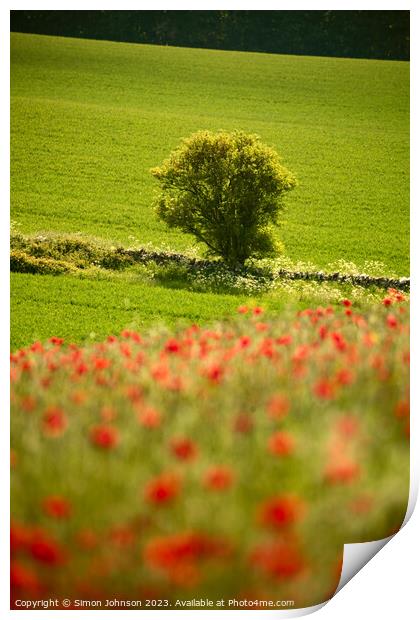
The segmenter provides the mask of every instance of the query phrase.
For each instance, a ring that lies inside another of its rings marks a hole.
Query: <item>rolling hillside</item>
[[[12,218],[22,224],[24,231],[79,231],[127,243],[134,237],[140,243],[166,244],[179,249],[192,244],[192,240],[173,232],[168,233],[151,211],[154,183],[148,170],[162,161],[183,137],[199,129],[240,129],[257,133],[282,154],[286,166],[297,174],[301,185],[291,198],[281,233],[289,257],[324,266],[332,260],[379,260],[401,275],[408,275],[409,175],[409,63],[403,62],[301,57],[188,49],[12,34]]]
[[[300,261],[322,268],[341,260],[367,272],[379,260],[383,273],[409,275],[409,64],[405,62],[320,58],[175,48],[20,34],[11,34],[11,216],[21,233],[58,232],[95,236],[105,242],[183,250],[194,246],[194,238],[167,229],[155,216],[152,206],[155,184],[148,170],[162,161],[182,138],[198,130],[239,129],[255,133],[281,153],[286,166],[297,175],[300,185],[288,198],[288,208],[278,233],[291,264]],[[91,338],[99,338],[130,325],[138,329],[157,323],[172,325],[179,320],[207,321],[229,315],[244,298],[240,291],[235,295],[212,290],[197,291],[171,280],[171,273],[156,279],[155,274],[81,279],[68,275],[46,276],[12,273],[12,348],[56,334],[81,342]],[[286,287],[253,300],[277,312],[288,304],[334,303],[347,291],[308,289],[304,292]]]

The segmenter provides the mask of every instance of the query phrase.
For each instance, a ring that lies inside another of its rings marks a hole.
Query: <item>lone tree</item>
[[[162,187],[156,206],[158,216],[171,227],[179,228],[184,232],[192,234],[207,246],[209,255],[222,257],[230,266],[241,266],[249,257],[259,257],[276,254],[276,246],[272,226],[278,222],[279,215],[283,208],[283,195],[296,186],[295,177],[281,165],[279,157],[275,150],[263,144],[257,136],[239,132],[217,132],[200,131],[183,140],[162,165],[150,170]]]

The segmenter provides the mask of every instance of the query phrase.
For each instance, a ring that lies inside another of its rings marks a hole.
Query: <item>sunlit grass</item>
[[[165,243],[177,250],[193,245],[192,238],[164,228],[151,211],[154,183],[148,169],[160,163],[184,136],[201,129],[240,129],[258,134],[282,153],[285,165],[297,175],[301,185],[289,198],[289,207],[279,234],[286,247],[286,256],[322,267],[333,261],[381,261],[389,271],[408,276],[409,175],[409,63],[402,62],[287,56],[175,48],[12,34],[12,217],[21,223],[23,232],[54,230],[72,232],[80,231],[127,244],[133,236],[141,242]]]

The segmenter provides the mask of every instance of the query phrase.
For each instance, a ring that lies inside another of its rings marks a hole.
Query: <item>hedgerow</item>
[[[132,259],[122,247],[114,247],[104,244],[98,240],[75,236],[54,234],[31,236],[25,236],[15,232],[11,237],[11,244],[12,250],[19,250],[35,258],[50,259],[57,261],[65,261],[72,264],[75,269],[87,269],[91,267],[99,267],[116,270],[124,268],[134,263]]]
[[[38,274],[50,274],[57,275],[63,273],[74,272],[75,268],[71,263],[61,260],[56,260],[52,258],[37,257],[29,254],[21,250],[12,250],[10,256],[10,267],[12,272]]]
[[[300,280],[324,283],[333,282],[361,287],[396,288],[407,291],[410,287],[410,278],[399,278],[395,276],[377,275],[378,268],[383,272],[385,266],[374,264],[370,265],[372,273],[359,272],[354,264],[339,263],[340,267],[347,271],[317,271],[313,265],[299,264],[295,265],[285,258],[273,260],[249,261],[247,265],[233,269],[219,261],[209,260],[170,251],[151,248],[128,248],[108,246],[97,240],[63,235],[42,235],[30,237],[14,233],[11,238],[12,251],[22,251],[35,258],[46,258],[71,264],[75,269],[88,271],[97,268],[111,271],[129,269],[138,265],[152,265],[151,275],[161,281],[186,283],[198,290],[207,290],[242,291],[255,294],[277,286],[280,281]],[[20,271],[20,263],[11,258],[11,271]]]

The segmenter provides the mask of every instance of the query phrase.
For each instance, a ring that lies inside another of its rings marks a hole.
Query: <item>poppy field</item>
[[[239,306],[236,317],[208,326],[192,324],[181,329],[154,328],[144,332],[125,330],[98,343],[76,345],[57,337],[19,349],[11,355],[11,465],[12,485],[11,560],[12,609],[20,599],[69,598],[74,609],[82,602],[126,608],[134,599],[146,606],[174,609],[187,600],[233,601],[231,608],[264,606],[267,601],[290,601],[297,608],[316,604],[331,598],[339,581],[344,543],[381,539],[399,530],[407,507],[409,484],[409,307],[404,293],[390,289],[382,301],[362,311],[348,298],[339,305],[285,311],[278,317],[267,316],[261,306]]]

